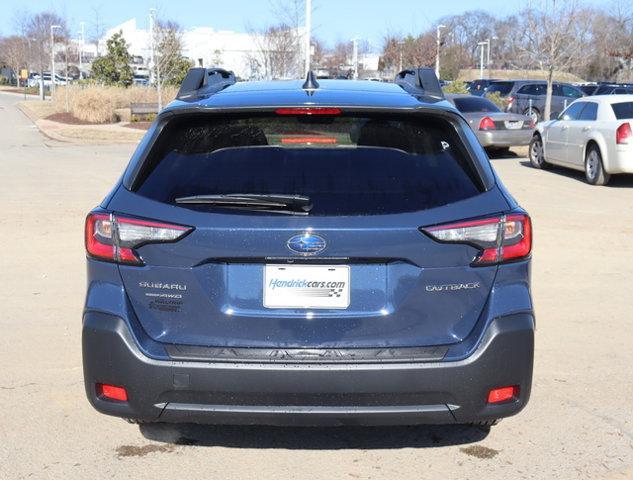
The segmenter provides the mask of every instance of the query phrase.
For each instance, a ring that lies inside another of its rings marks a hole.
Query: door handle
[[[590,131],[592,127],[590,126],[586,126],[584,127],[583,127],[582,131],[585,132]]]
[[[564,125],[563,127],[562,125],[562,130],[566,130],[569,129],[569,125]]]

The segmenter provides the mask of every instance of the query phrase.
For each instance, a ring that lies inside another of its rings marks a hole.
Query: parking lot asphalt
[[[282,429],[259,427],[137,426],[95,413],[85,398],[82,378],[80,326],[85,285],[83,231],[84,215],[103,198],[122,171],[134,147],[129,145],[72,146],[46,139],[14,105],[18,97],[0,93],[0,359],[0,479],[160,478],[165,479],[276,479],[280,478],[367,479],[633,479],[633,177],[617,178],[610,187],[589,187],[581,174],[558,169],[547,172],[531,169],[524,157],[495,158],[492,163],[509,189],[533,217],[534,230],[533,293],[537,316],[536,359],[532,399],[525,411],[487,431],[465,426],[404,427],[390,428]]]

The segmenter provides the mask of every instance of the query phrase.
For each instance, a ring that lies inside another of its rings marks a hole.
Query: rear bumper
[[[115,316],[88,311],[84,316],[83,337],[83,358],[86,393],[91,403],[100,413],[147,421],[229,424],[308,425],[374,425],[467,423],[510,416],[519,412],[526,404],[530,395],[532,374],[534,320],[530,314],[517,314],[493,320],[483,335],[479,346],[472,355],[461,361],[387,363],[297,364],[152,360],[141,352],[125,321]],[[519,398],[508,403],[493,405],[485,403],[489,389],[510,385],[520,385]],[[96,382],[124,386],[128,394],[128,402],[109,401],[96,395]]]
[[[533,129],[518,129],[516,130],[502,130],[480,131],[476,131],[476,134],[483,147],[500,147],[523,146],[528,145],[533,135]]]
[[[614,159],[605,166],[608,173],[618,174],[623,173],[633,173],[633,145],[617,145],[615,151]]]

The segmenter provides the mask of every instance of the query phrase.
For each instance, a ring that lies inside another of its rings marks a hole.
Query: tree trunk
[[[550,66],[548,70],[546,98],[545,107],[543,115],[543,120],[546,121],[550,120],[553,89],[553,75],[554,71],[553,66]]]

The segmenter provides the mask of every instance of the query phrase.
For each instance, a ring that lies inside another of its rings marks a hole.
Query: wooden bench
[[[136,117],[141,117],[145,118],[158,114],[158,103],[130,103],[130,113],[133,120]]]

